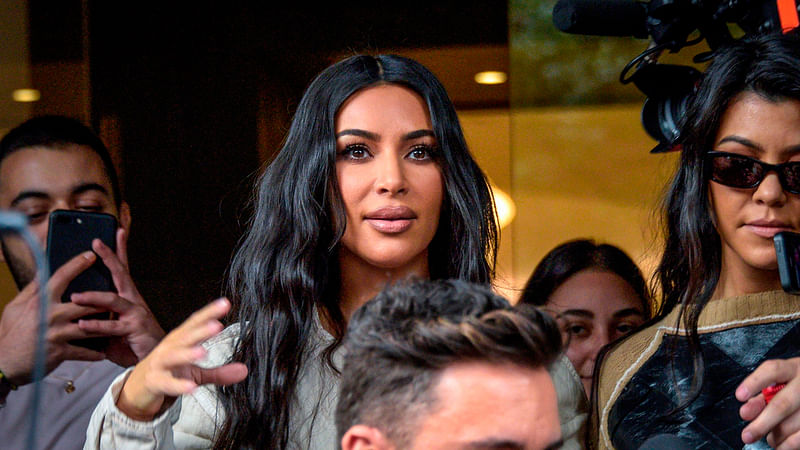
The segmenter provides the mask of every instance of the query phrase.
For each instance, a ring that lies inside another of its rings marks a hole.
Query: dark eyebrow
[[[717,144],[718,145],[728,142],[734,142],[756,150],[763,151],[763,149],[757,144],[747,139],[739,136],[733,135],[731,136],[727,136],[720,140]]]
[[[726,136],[725,138],[721,139],[718,145],[727,142],[735,142],[747,147],[755,150],[760,153],[763,153],[763,148],[758,144],[753,142],[748,139],[738,136],[735,135],[731,136]],[[800,143],[786,148],[781,151],[782,153],[794,155],[795,154],[800,153]]]
[[[431,130],[425,129],[421,129],[407,134],[404,136],[404,140],[411,140],[416,139],[422,137],[427,137],[427,136],[435,138],[435,133]]]
[[[28,190],[30,191],[24,191],[20,193],[11,201],[10,206],[13,207],[17,206],[18,204],[27,199],[32,198],[46,200],[50,198],[50,196],[44,192],[36,191]]]
[[[524,444],[519,442],[506,439],[501,439],[489,438],[485,440],[467,443],[465,448],[475,450],[508,449],[517,449],[521,450],[525,448]]]
[[[559,318],[561,316],[567,315],[578,316],[586,318],[592,318],[595,316],[594,315],[591,311],[578,309],[569,309],[571,310],[566,310],[558,314]]]
[[[640,310],[633,308],[628,308],[615,312],[613,315],[614,318],[620,318],[633,315],[639,316],[643,317],[644,315]]]
[[[108,196],[109,194],[108,190],[100,184],[96,183],[84,183],[72,189],[72,195],[79,195],[84,193],[88,191],[97,191]]]
[[[364,130],[358,129],[345,129],[336,134],[336,138],[348,135],[363,137],[370,140],[377,141],[382,137],[379,134]],[[421,129],[405,134],[402,139],[406,141],[428,136],[436,138],[433,131],[428,129]]]
[[[362,137],[375,141],[380,140],[380,135],[375,133],[364,130],[356,129],[346,129],[336,134],[336,138],[338,138],[347,135],[351,135],[355,136]]]
[[[13,208],[23,201],[32,198],[43,200],[47,200],[51,198],[46,192],[31,190],[20,192],[9,205]],[[72,189],[71,195],[80,195],[89,191],[96,191],[108,196],[110,195],[107,189],[98,183],[85,183],[80,185],[79,185]]]

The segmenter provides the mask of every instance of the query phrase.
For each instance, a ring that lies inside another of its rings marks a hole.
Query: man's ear
[[[382,432],[376,428],[361,424],[352,426],[342,437],[341,446],[342,450],[364,450],[368,449],[377,450],[394,450],[394,446]]]
[[[121,228],[122,228],[129,234],[130,230],[131,222],[130,206],[124,201],[120,203],[119,212],[119,224]]]

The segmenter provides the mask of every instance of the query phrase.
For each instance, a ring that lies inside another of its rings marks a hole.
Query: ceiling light
[[[514,218],[516,214],[516,207],[514,202],[510,196],[502,190],[496,186],[492,185],[493,201],[497,213],[499,225],[501,229],[506,227]]]
[[[504,84],[507,80],[507,73],[500,71],[483,71],[475,74],[474,78],[477,83],[482,84],[490,85],[499,84]]]
[[[13,100],[17,102],[35,102],[39,100],[41,96],[40,91],[33,89],[17,89],[13,91],[12,96]]]

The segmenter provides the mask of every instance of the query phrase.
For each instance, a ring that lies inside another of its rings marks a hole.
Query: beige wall
[[[514,301],[535,266],[550,249],[569,239],[587,237],[619,246],[639,264],[648,277],[652,271],[659,252],[656,210],[661,192],[675,166],[677,154],[649,154],[655,143],[644,131],[640,123],[641,104],[589,107],[520,109],[515,111],[497,110],[461,112],[460,116],[467,140],[476,158],[494,183],[511,194],[517,206],[517,216],[510,226],[502,232],[498,266],[500,288]]]

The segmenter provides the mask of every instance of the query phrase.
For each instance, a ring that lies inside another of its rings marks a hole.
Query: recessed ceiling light
[[[507,79],[507,73],[500,71],[483,71],[475,74],[474,79],[477,83],[482,84],[490,85],[506,83]]]
[[[14,101],[19,102],[35,102],[39,100],[41,96],[40,91],[33,89],[17,89],[12,92],[12,97]]]

